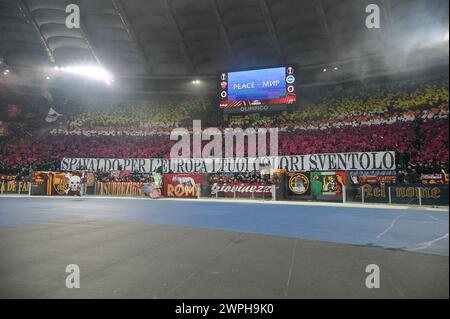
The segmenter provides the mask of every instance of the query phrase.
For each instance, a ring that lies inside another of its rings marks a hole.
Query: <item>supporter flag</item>
[[[336,172],[336,175],[339,187],[338,188],[337,195],[342,195],[343,191],[343,189],[346,185],[346,173],[342,171],[338,171],[340,172]]]
[[[322,191],[322,186],[321,173],[316,172],[312,172],[310,175],[311,189],[311,193],[314,197],[315,196],[321,195]]]
[[[53,108],[50,108],[47,116],[45,120],[46,120],[47,123],[52,123],[57,121],[60,116],[61,118],[62,114],[57,113]]]
[[[311,172],[311,191],[312,195],[342,195],[342,190],[345,185],[346,181],[346,177],[345,172]]]

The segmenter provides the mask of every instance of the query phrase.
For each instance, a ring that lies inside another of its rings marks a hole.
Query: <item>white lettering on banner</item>
[[[260,194],[265,193],[270,194],[272,190],[272,186],[270,185],[259,184],[249,183],[224,183],[222,184],[214,183],[211,188],[211,194],[215,195],[221,193],[253,193]]]
[[[205,173],[228,172],[234,173],[258,171],[265,170],[269,167],[273,169],[284,169],[290,172],[319,171],[350,171],[373,170],[394,170],[396,166],[395,152],[363,152],[359,153],[339,153],[287,156],[248,158],[223,158],[185,159],[119,159],[79,158],[66,158],[62,159],[60,169],[64,171],[82,170],[95,171],[129,170],[129,171],[143,173],[150,173],[161,171],[164,173]]]

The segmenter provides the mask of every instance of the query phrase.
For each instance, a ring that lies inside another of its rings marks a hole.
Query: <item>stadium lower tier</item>
[[[426,122],[418,121],[378,125],[327,129],[323,130],[297,131],[279,134],[279,154],[286,155],[329,153],[373,151],[396,151],[403,165],[431,162],[448,165],[448,138],[449,130],[448,121],[439,119]],[[58,169],[59,162],[63,157],[90,158],[168,158],[173,143],[168,136],[138,137],[118,137],[49,136],[38,139],[19,142],[15,141],[6,141],[0,156],[0,171],[18,170],[22,167],[32,165],[37,169],[45,170]]]

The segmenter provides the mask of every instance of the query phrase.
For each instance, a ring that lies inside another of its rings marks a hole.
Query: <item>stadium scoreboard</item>
[[[218,77],[218,84],[219,104],[224,113],[244,113],[266,111],[280,111],[285,110],[287,105],[293,104],[297,101],[296,88],[296,65],[285,66],[237,71],[219,72]]]

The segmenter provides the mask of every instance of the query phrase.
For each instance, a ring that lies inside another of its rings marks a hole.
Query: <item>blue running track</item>
[[[322,206],[284,205],[265,203],[251,203],[191,201],[104,199],[88,198],[78,199],[56,198],[18,198],[0,197],[0,227],[7,227],[66,219],[106,219],[120,221],[130,221],[153,224],[164,224],[273,235],[356,245],[384,247],[390,249],[398,249],[449,256],[449,211],[434,211],[410,209],[387,209],[358,207],[354,208]]]

